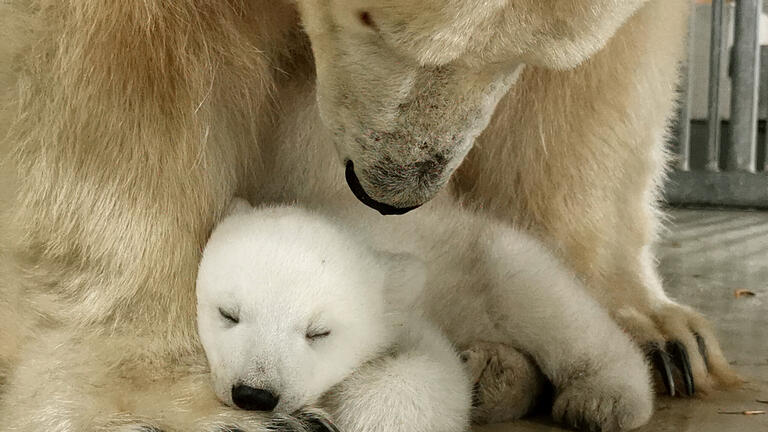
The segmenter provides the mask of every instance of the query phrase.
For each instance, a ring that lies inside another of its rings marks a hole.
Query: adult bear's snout
[[[417,205],[408,207],[397,207],[374,200],[365,190],[361,184],[355,172],[353,161],[348,160],[346,164],[345,173],[346,182],[357,199],[367,206],[379,212],[383,215],[401,215],[421,206]]]

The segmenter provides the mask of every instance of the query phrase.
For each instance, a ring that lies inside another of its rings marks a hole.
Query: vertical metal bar
[[[761,95],[759,99],[763,101],[764,107],[768,102],[768,79],[765,78],[768,77],[768,46],[761,46],[760,49],[761,58],[760,91]],[[768,173],[768,119],[764,118],[765,122],[765,126],[763,142],[764,155],[763,168],[764,173]]]
[[[725,0],[712,0],[712,7],[710,47],[709,81],[708,104],[708,118],[707,159],[706,168],[711,171],[719,171],[720,131],[720,82],[722,61],[722,54],[724,50],[723,23]]]
[[[696,11],[696,6],[694,2],[690,1],[687,44],[687,57],[681,68],[682,79],[680,85],[682,93],[680,97],[681,105],[680,109],[678,143],[678,169],[682,171],[690,171],[690,134],[691,120],[692,90],[691,67],[694,57],[694,31]]]
[[[759,75],[759,24],[762,11],[762,0],[738,0],[735,6],[734,46],[732,52],[733,65],[732,74],[732,89],[730,127],[730,140],[726,153],[725,166],[727,170],[734,170],[754,172],[756,167],[757,139]]]

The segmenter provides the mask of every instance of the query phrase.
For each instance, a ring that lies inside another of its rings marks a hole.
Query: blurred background
[[[768,179],[766,175],[768,137],[764,131],[768,114],[768,85],[759,85],[768,82],[768,16],[760,0],[719,1],[696,1],[690,20],[690,39],[687,62],[683,65],[684,78],[680,87],[681,98],[680,117],[675,126],[671,144],[677,157],[675,169],[667,186],[667,200],[673,204],[694,204],[768,208]]]

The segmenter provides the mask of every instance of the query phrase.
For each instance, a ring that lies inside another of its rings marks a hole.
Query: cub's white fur
[[[280,396],[275,411],[289,415],[318,399],[356,370],[327,400],[342,431],[462,431],[468,428],[472,385],[450,342],[434,326],[407,307],[423,286],[425,271],[417,261],[375,252],[328,220],[297,208],[280,207],[232,215],[217,228],[205,251],[198,278],[198,328],[211,368],[215,392],[223,402],[233,406],[232,388],[241,383]],[[309,335],[327,332],[327,336],[311,339]],[[251,208],[242,201],[235,206]],[[237,318],[236,324],[222,314]]]
[[[538,242],[499,223],[462,210],[442,211],[437,205],[398,219],[362,216],[357,212],[313,212],[289,206],[252,210],[242,203],[214,232],[203,255],[198,278],[199,333],[210,362],[217,395],[231,405],[231,387],[242,382],[280,395],[277,411],[289,412],[321,401],[320,395],[334,388],[323,401],[342,431],[441,431],[466,429],[470,402],[469,382],[448,342],[435,325],[458,347],[464,349],[480,341],[515,346],[530,354],[557,390],[553,414],[560,421],[608,430],[632,428],[647,422],[652,410],[652,394],[647,370],[640,352],[572,276]],[[220,309],[237,315],[240,323],[233,325],[221,316]],[[306,334],[329,331],[328,337],[312,341]]]

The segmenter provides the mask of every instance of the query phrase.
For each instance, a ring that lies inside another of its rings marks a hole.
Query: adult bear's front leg
[[[668,393],[697,394],[738,382],[706,320],[693,310],[669,299],[664,292],[651,248],[658,232],[659,211],[656,207],[665,161],[665,130],[674,111],[675,88],[679,75],[678,64],[683,55],[689,2],[685,0],[653,0],[647,2],[596,55],[574,70],[558,71],[528,68],[515,86],[497,108],[495,116],[462,167],[457,183],[467,200],[492,213],[529,229],[550,243],[585,283],[587,289],[640,345],[647,348],[666,380]],[[672,375],[683,378],[675,382]]]
[[[259,148],[257,140],[273,117],[274,71],[283,70],[279,60],[269,57],[291,43],[298,29],[292,5],[259,0],[225,8],[199,1],[171,4],[156,0],[138,4],[118,2],[53,2],[30,11],[39,22],[17,38],[29,38],[34,49],[12,68],[25,74],[10,140],[18,147],[19,201],[15,206],[22,233],[20,272],[23,276],[23,298],[34,310],[27,313],[42,322],[32,333],[45,334],[52,328],[71,329],[53,349],[42,335],[14,357],[0,428],[15,430],[90,431],[127,421],[175,430],[205,430],[177,415],[176,405],[203,403],[202,415],[217,412],[209,391],[197,381],[199,364],[188,365],[188,357],[199,350],[196,331],[194,283],[201,250],[211,229],[236,190],[259,186],[255,178]],[[194,380],[186,395],[175,385]],[[225,425],[231,411],[223,410],[219,424]],[[16,430],[6,420],[16,422]]]

